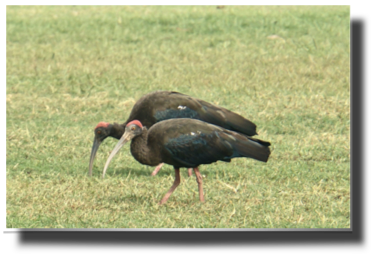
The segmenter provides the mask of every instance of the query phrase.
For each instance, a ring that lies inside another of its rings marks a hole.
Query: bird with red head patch
[[[131,140],[130,150],[134,158],[143,165],[156,166],[161,163],[165,163],[173,166],[175,170],[175,181],[170,189],[161,200],[159,204],[164,204],[176,188],[180,183],[180,174],[179,170],[181,167],[192,168],[195,173],[198,186],[200,201],[204,202],[204,198],[202,181],[202,177],[198,169],[199,165],[212,163],[218,161],[230,162],[234,158],[245,157],[267,162],[270,154],[269,144],[271,143],[257,139],[198,120],[192,119],[185,118],[181,119],[171,119],[159,122],[152,126],[149,130],[145,127],[137,120],[132,121],[126,125],[125,132],[111,153],[104,167],[103,176],[105,176],[106,171],[112,159],[123,146],[127,142]]]
[[[91,176],[94,161],[97,151],[103,140],[109,137],[120,139],[125,131],[125,127],[130,121],[137,120],[148,129],[158,122],[176,118],[189,118],[207,122],[218,126],[250,136],[256,135],[256,125],[242,116],[222,107],[217,106],[202,100],[183,94],[177,92],[163,91],[156,91],[148,94],[139,99],[134,106],[127,121],[121,124],[116,123],[112,124],[104,122],[99,122],[94,130],[95,135],[91,152],[89,164],[89,176]],[[163,164],[159,164],[151,174],[155,176]]]

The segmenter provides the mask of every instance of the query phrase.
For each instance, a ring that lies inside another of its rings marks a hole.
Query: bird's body
[[[270,143],[257,139],[252,138],[230,130],[198,120],[184,118],[186,119],[171,119],[157,123],[149,129],[143,127],[141,123],[135,120],[127,124],[125,132],[121,139],[112,152],[107,161],[104,170],[104,175],[111,160],[119,150],[127,141],[132,140],[131,145],[131,152],[135,159],[144,165],[155,166],[162,162],[174,166],[176,179],[172,188],[161,201],[161,204],[165,203],[180,182],[179,168],[184,167],[189,168],[193,168],[197,177],[199,187],[200,201],[204,200],[202,189],[202,179],[197,166],[204,164],[209,164],[218,161],[223,161],[230,162],[231,159],[238,157],[249,157],[260,161],[267,162],[270,152]]]
[[[175,92],[163,91],[157,91],[146,95],[139,99],[134,106],[127,121],[121,124],[116,123],[112,124],[104,122],[100,122],[96,127],[94,131],[95,135],[89,165],[89,175],[91,175],[93,163],[98,148],[103,140],[110,136],[119,140],[124,132],[126,124],[134,120],[138,120],[148,129],[157,123],[165,120],[177,118],[189,118],[203,121],[220,126],[226,129],[238,132],[249,136],[256,135],[256,125],[238,114],[221,107],[212,104],[207,102],[190,96]],[[153,172],[153,176],[161,168],[159,167]]]
[[[122,126],[126,126],[130,121],[136,120],[140,121],[142,125],[148,128],[160,121],[177,118],[189,118],[203,121],[220,126],[226,129],[238,132],[251,136],[256,135],[256,125],[238,114],[222,107],[217,106],[202,100],[183,94],[177,92],[163,91],[157,91],[146,95],[139,99],[134,106],[128,119]]]
[[[268,142],[264,142],[260,140],[251,138],[235,132],[201,121],[186,118],[184,119],[172,119],[160,122],[154,125],[149,129],[144,129],[141,135],[136,136],[131,143],[131,152],[134,158],[141,163],[146,165],[155,166],[162,162],[178,168],[182,167],[193,168],[203,164],[209,164],[218,161],[230,161],[230,159],[237,157],[252,157],[258,160],[267,161],[269,154],[269,148],[265,149],[264,153],[260,155],[258,148],[266,147],[270,145]],[[253,148],[254,154],[243,151],[245,147]]]

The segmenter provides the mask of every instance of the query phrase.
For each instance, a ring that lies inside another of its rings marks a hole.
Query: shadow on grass
[[[126,179],[129,175],[134,177],[138,176],[142,176],[150,178],[150,177],[154,178],[157,176],[151,176],[152,171],[153,173],[154,167],[147,167],[146,165],[146,168],[142,167],[138,168],[127,167],[121,168],[112,169],[112,168],[107,171],[105,175],[105,179],[112,178],[118,176],[125,177]],[[174,177],[174,170],[172,169],[161,169],[157,175],[166,176],[173,175]],[[102,170],[93,170],[93,176],[96,177],[102,177]]]
[[[173,168],[162,168],[158,173],[156,176],[151,176],[151,174],[154,169],[154,167],[150,167],[146,166],[146,168],[141,167],[139,168],[132,168],[128,167],[124,168],[118,168],[114,170],[111,170],[109,176],[123,176],[127,177],[130,172],[130,177],[131,175],[138,176],[145,176],[149,178],[158,179],[164,178],[162,177],[165,176],[170,176],[175,177],[175,173]],[[186,168],[182,168],[180,169],[180,173],[181,177],[186,178],[188,177],[187,170]],[[200,169],[202,175],[205,175],[207,178],[210,173],[207,169],[208,168]],[[106,179],[107,177],[109,175],[106,175]],[[102,175],[102,172],[101,174],[98,175]],[[194,177],[194,172],[193,175]]]

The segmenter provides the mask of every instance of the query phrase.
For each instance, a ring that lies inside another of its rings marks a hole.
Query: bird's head
[[[123,135],[120,139],[120,140],[116,145],[106,162],[103,173],[103,177],[104,177],[109,164],[114,156],[116,155],[119,150],[123,147],[125,143],[131,140],[135,137],[142,134],[142,133],[145,128],[140,121],[136,120],[133,120],[126,125],[124,134]]]
[[[101,142],[109,136],[110,136],[111,130],[111,124],[106,122],[99,122],[95,128],[94,130],[95,136],[95,138]]]
[[[112,135],[113,131],[113,125],[109,123],[105,122],[102,122],[98,123],[94,130],[95,137],[94,138],[89,165],[89,176],[93,175],[92,174],[92,169],[94,160],[98,149],[103,140]]]
[[[121,138],[120,140],[125,139],[126,139],[125,143],[126,142],[141,134],[142,134],[143,128],[144,128],[142,124],[139,120],[133,120],[127,124],[125,128],[125,132]]]

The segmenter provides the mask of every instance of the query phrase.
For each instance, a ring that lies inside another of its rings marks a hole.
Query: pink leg
[[[194,168],[194,172],[196,176],[196,180],[198,184],[199,196],[201,202],[204,202],[203,188],[202,181],[202,176],[199,171],[198,168]]]
[[[180,183],[180,174],[179,169],[175,169],[175,180],[172,186],[166,194],[162,199],[159,204],[161,205],[165,203],[166,203],[166,202],[173,192],[177,187]]]
[[[188,168],[188,176],[191,177],[192,175],[192,168]]]
[[[164,164],[165,163],[160,163],[154,170],[151,175],[151,176],[155,176],[157,174]]]

